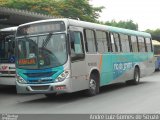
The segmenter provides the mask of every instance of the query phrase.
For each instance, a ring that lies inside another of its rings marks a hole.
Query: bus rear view
[[[10,28],[5,28],[0,30],[0,84],[3,85],[15,85],[15,33],[17,29],[17,27],[8,27]]]

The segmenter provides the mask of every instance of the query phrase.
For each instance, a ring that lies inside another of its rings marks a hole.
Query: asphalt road
[[[127,86],[127,85],[123,83],[111,85],[109,85],[100,89],[101,93],[93,97],[87,97],[81,92],[75,93],[56,96],[55,98],[51,99],[46,98],[44,95],[17,95],[16,92],[15,87],[0,86],[0,113],[10,113],[17,114],[21,113],[28,114],[37,114],[35,113],[42,114],[63,114],[68,113],[70,114],[75,113],[73,114],[80,113],[85,114],[90,113],[88,114],[95,113],[160,113],[160,72],[156,72],[152,75],[144,78],[141,78],[141,82],[139,85],[131,86]]]

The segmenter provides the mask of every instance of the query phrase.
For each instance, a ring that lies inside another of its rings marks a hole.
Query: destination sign
[[[60,32],[65,30],[65,26],[64,22],[60,21],[55,21],[57,22],[51,21],[53,22],[44,22],[32,24],[19,27],[17,31],[17,36],[20,36],[31,35],[45,33]]]
[[[36,64],[36,59],[34,58],[30,59],[20,59],[18,62],[19,65],[29,65]]]

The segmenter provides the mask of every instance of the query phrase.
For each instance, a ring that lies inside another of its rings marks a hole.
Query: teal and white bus
[[[10,27],[6,28],[0,29],[0,85],[15,85],[15,76],[16,72],[15,65],[15,35],[17,28],[18,27]]]
[[[141,77],[148,75],[154,72],[155,67],[154,62],[154,58],[151,37],[151,35],[147,33],[135,31],[103,25],[87,22],[69,19],[51,19],[49,20],[45,20],[28,23],[19,26],[17,30],[16,37],[16,44],[17,52],[16,71],[16,81],[17,93],[41,93],[50,96],[55,93],[69,93],[77,91],[86,90],[86,93],[91,96],[96,95],[99,91],[99,87],[107,85],[112,83],[121,82],[126,82],[132,84],[138,84]]]

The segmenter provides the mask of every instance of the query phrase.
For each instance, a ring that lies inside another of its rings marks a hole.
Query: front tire
[[[86,92],[88,96],[93,96],[99,93],[99,85],[98,78],[94,75],[92,74],[89,81],[89,88]]]

